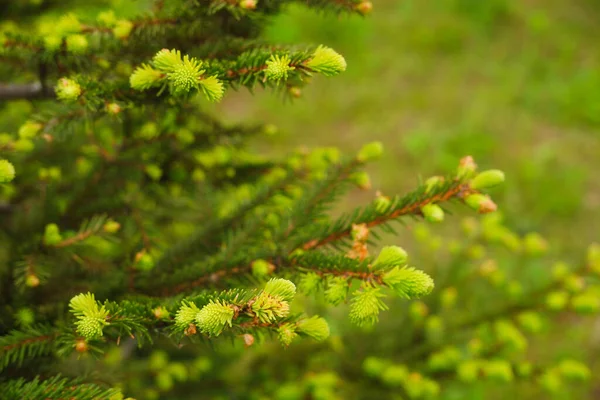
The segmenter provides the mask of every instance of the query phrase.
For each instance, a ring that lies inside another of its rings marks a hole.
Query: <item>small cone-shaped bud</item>
[[[104,232],[109,233],[114,233],[118,232],[121,226],[119,222],[113,220],[109,220],[104,224],[103,228]]]
[[[329,327],[326,321],[322,318],[318,316],[313,316],[313,317],[299,321],[297,324],[297,331],[302,333],[318,341],[322,341],[328,338],[330,333]]]
[[[373,325],[378,321],[378,317],[380,310],[385,310],[389,308],[379,299],[384,296],[378,288],[368,286],[355,292],[351,303],[349,316],[351,321],[359,326],[368,326]]]
[[[425,193],[429,192],[434,188],[438,186],[444,182],[445,178],[442,176],[432,176],[425,181]]]
[[[18,323],[21,326],[26,327],[32,325],[35,321],[35,314],[32,309],[28,308],[20,308],[15,314],[15,319]]]
[[[143,64],[135,69],[129,79],[131,87],[136,90],[146,90],[153,87],[158,86],[160,82],[164,79],[165,75],[161,71],[153,69],[153,68],[147,65]]]
[[[281,298],[281,296],[271,295],[264,291],[259,295],[257,296],[252,304],[252,310],[256,315],[257,318],[264,323],[269,323],[274,321],[278,318],[282,318],[289,315],[289,303]]]
[[[121,106],[119,104],[115,103],[109,103],[106,107],[109,114],[115,115],[119,114],[122,110]]]
[[[290,88],[289,86],[288,92],[292,97],[296,98],[300,98],[302,95],[302,89],[299,87],[295,86],[291,86]]]
[[[63,239],[58,226],[54,223],[46,225],[43,239],[44,243],[48,246],[52,246],[60,243]]]
[[[85,316],[85,315],[77,320],[75,324],[77,328],[77,332],[86,339],[91,340],[96,339],[103,336],[103,330],[104,326],[108,325],[104,318],[93,316]]]
[[[360,189],[367,190],[371,188],[371,183],[369,175],[365,172],[364,171],[360,171],[353,174],[349,177],[350,180],[357,185]]]
[[[83,315],[86,313],[90,314],[91,313],[98,308],[95,298],[95,294],[87,292],[89,293],[81,293],[75,296],[70,300],[69,305],[71,312],[77,315]]]
[[[27,122],[20,126],[18,133],[19,137],[23,139],[33,139],[42,128],[44,126],[40,123],[35,122],[31,121],[27,121]]]
[[[198,82],[202,91],[205,96],[209,101],[214,102],[220,101],[223,97],[224,93],[224,88],[223,83],[214,76],[210,76],[202,79]]]
[[[305,294],[309,294],[317,290],[322,283],[322,278],[317,274],[313,272],[309,272],[305,274],[303,274],[299,284],[299,290]]]
[[[379,266],[386,267],[390,267],[402,266],[406,264],[408,258],[408,254],[402,247],[396,246],[384,246],[381,250],[377,258],[373,263],[373,267]]]
[[[26,277],[25,281],[25,285],[32,288],[40,285],[40,281],[39,277],[33,274],[28,274]]]
[[[108,316],[108,312],[104,306],[100,306],[96,301],[94,295],[91,293],[82,294],[74,296],[69,303],[70,310],[77,318],[76,324],[77,331],[80,335],[89,340],[97,339],[103,335],[103,328],[109,324],[106,320]]]
[[[459,168],[458,166],[457,174],[458,178],[464,179],[468,179],[472,177],[475,173],[477,169],[477,165],[471,156],[466,156],[461,159],[459,163]]]
[[[348,282],[347,278],[339,276],[340,277],[333,277],[328,280],[327,288],[325,292],[325,298],[330,304],[337,305],[346,300],[348,289]]]
[[[195,335],[197,333],[197,329],[195,324],[191,323],[184,329],[184,334],[187,336]]]
[[[73,80],[66,78],[61,78],[58,82],[55,88],[55,91],[58,99],[67,102],[72,102],[76,100],[81,94],[81,89],[80,85]]]
[[[272,273],[275,268],[273,264],[270,263],[265,260],[259,259],[260,260],[256,260],[251,264],[252,274],[257,277],[262,277]]]
[[[362,163],[374,160],[379,159],[383,153],[384,150],[382,142],[377,141],[366,144],[362,147],[358,153],[357,160]]]
[[[295,67],[290,66],[290,58],[286,55],[271,55],[271,57],[266,61],[267,67],[265,71],[267,78],[274,81],[278,81],[282,79],[286,80],[288,76],[288,72],[295,69]]]
[[[347,65],[344,57],[330,48],[322,46],[319,46],[312,55],[312,57],[306,64],[309,68],[326,76],[331,76],[336,75],[346,70]]]
[[[354,241],[361,242],[365,242],[368,238],[369,234],[369,230],[366,224],[362,223],[363,224],[352,224],[351,236]]]
[[[89,347],[86,341],[81,339],[78,339],[75,344],[75,350],[80,353],[84,353],[88,351]]]
[[[369,1],[362,1],[355,6],[355,8],[360,14],[365,15],[370,14],[373,8],[373,4]]]
[[[296,326],[288,323],[286,323],[281,325],[278,329],[278,337],[281,343],[286,347],[290,345],[291,343],[298,335],[296,332]]]
[[[385,274],[382,278],[384,283],[394,289],[399,296],[410,299],[413,298],[418,298],[431,292],[434,287],[434,282],[432,278],[424,272],[411,268],[404,267],[404,268],[395,267],[395,268]]]
[[[226,325],[232,326],[232,322],[234,314],[234,310],[228,304],[217,302],[211,302],[202,308],[197,314],[195,318],[196,324],[203,333],[213,336],[218,336]]]
[[[255,339],[253,335],[247,333],[242,335],[242,338],[244,342],[245,347],[249,347],[253,345],[255,341]]]
[[[255,9],[257,5],[257,1],[255,0],[242,0],[239,2],[239,6],[243,9],[249,10],[253,10]]]
[[[169,313],[167,309],[161,306],[160,306],[153,309],[153,315],[158,319],[166,319],[169,317]]]
[[[183,62],[177,64],[167,75],[170,85],[169,87],[172,94],[181,94],[186,93],[193,89],[198,87],[201,74],[204,72],[201,68],[201,62],[188,56],[184,56]],[[205,85],[209,86],[211,85],[205,82]]]
[[[87,38],[83,35],[79,34],[75,34],[73,35],[69,35],[66,39],[66,45],[67,51],[71,52],[75,54],[84,54],[88,47],[88,42]]]
[[[150,164],[146,165],[145,170],[146,173],[152,180],[157,181],[161,178],[163,174],[163,170],[162,169],[159,165],[155,164]]]
[[[285,279],[277,278],[272,278],[266,285],[263,291],[267,294],[273,296],[279,296],[282,300],[289,301],[293,300],[296,292],[296,286],[290,281]]]
[[[194,303],[188,302],[184,302],[179,309],[176,314],[175,319],[175,323],[179,326],[185,328],[189,326],[195,319],[200,310]]]
[[[115,37],[116,37],[123,40],[124,39],[128,38],[134,26],[134,25],[131,21],[127,20],[121,20],[117,22],[112,31]]]
[[[376,197],[374,201],[374,205],[377,212],[382,214],[387,212],[389,209],[392,203],[389,197],[382,195],[379,191],[376,193]]]
[[[488,198],[481,202],[478,211],[481,214],[485,214],[494,212],[497,210],[497,206],[488,196]]]
[[[12,181],[15,177],[16,173],[14,166],[7,160],[0,159],[0,184],[4,183],[8,183]]]
[[[421,207],[421,211],[425,219],[430,222],[440,222],[444,220],[444,212],[441,207],[436,204],[429,203]]]
[[[152,58],[152,64],[157,68],[162,71],[167,72],[171,72],[175,70],[182,62],[181,53],[177,50],[162,49]]]
[[[142,250],[136,254],[134,268],[143,271],[149,271],[154,268],[155,265],[153,257],[144,250]]]
[[[497,205],[493,202],[489,196],[478,193],[474,193],[476,194],[471,194],[465,197],[465,202],[468,206],[482,214],[487,213],[493,212],[497,210]]]
[[[500,170],[494,169],[496,170],[488,170],[480,173],[472,180],[470,184],[471,188],[476,190],[490,188],[498,185],[504,182],[505,178],[504,172]]]

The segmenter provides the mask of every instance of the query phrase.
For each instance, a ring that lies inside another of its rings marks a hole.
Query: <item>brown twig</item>
[[[368,228],[380,225],[390,220],[411,214],[416,215],[421,215],[421,207],[427,204],[437,202],[444,202],[449,200],[454,197],[462,197],[471,190],[468,184],[457,184],[456,186],[452,186],[446,192],[432,196],[428,198],[409,204],[402,208],[395,211],[391,214],[379,217],[371,221],[365,223]],[[350,235],[351,233],[351,228],[342,232],[336,232],[322,239],[314,239],[306,243],[302,247],[303,250],[311,250],[341,239]]]
[[[29,338],[13,344],[4,346],[2,348],[3,351],[9,351],[15,348],[21,347],[32,343],[40,342],[50,340],[55,338],[59,334],[55,334],[51,335],[44,335],[33,338]]]

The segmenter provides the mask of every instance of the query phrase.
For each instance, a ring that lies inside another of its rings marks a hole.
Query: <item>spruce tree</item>
[[[349,304],[348,321],[360,327],[373,327],[394,297],[410,304],[416,333],[425,317],[424,303],[411,301],[431,294],[436,277],[424,272],[399,245],[376,247],[380,233],[390,233],[414,219],[438,224],[445,220],[449,203],[464,204],[472,213],[489,214],[498,208],[485,191],[504,182],[504,173],[494,169],[479,171],[471,156],[457,161],[457,170],[423,180],[409,194],[390,196],[378,193],[370,203],[340,216],[332,212],[339,198],[355,186],[370,190],[370,180],[363,167],[380,156],[384,148],[380,142],[367,143],[353,155],[344,155],[334,148],[319,148],[270,158],[252,151],[247,143],[269,133],[269,125],[230,124],[207,110],[231,91],[266,89],[290,99],[314,76],[334,77],[347,69],[345,58],[326,44],[289,46],[263,42],[260,34],[271,16],[283,11],[286,1],[160,0],[111,6],[107,1],[61,2],[47,0],[3,4],[0,49],[0,102],[0,170],[0,390],[5,399],[87,399],[156,398],[158,392],[144,391],[143,378],[111,380],[102,374],[82,370],[84,364],[100,371],[112,351],[155,375],[156,386],[165,393],[210,369],[205,358],[198,358],[192,367],[166,361],[229,340],[250,346],[273,339],[286,349],[304,341],[324,342],[331,332],[327,320],[310,310],[303,299],[320,294],[330,306]],[[411,383],[407,370],[376,358],[366,359],[362,368],[376,382],[380,378],[410,398],[437,395],[434,373],[460,367],[462,377],[477,377],[479,372],[505,379],[512,371],[507,361],[460,365],[454,348],[439,338],[426,342],[419,333],[409,343],[413,359],[434,354],[432,378]],[[365,0],[309,1],[302,4],[322,12],[367,14],[373,6]],[[539,294],[555,294],[548,301],[561,309],[572,297],[554,281]],[[520,342],[519,331],[509,322],[494,325],[508,343]],[[451,308],[454,286],[444,282],[433,300]],[[227,392],[207,394],[211,383],[196,382],[194,398],[228,398]],[[510,246],[516,237],[506,228],[493,224],[492,237]],[[596,248],[583,268],[568,274],[573,282],[599,264]],[[580,310],[597,312],[597,303],[588,292],[579,295]],[[587,369],[574,361],[563,368],[573,375],[587,375]],[[514,306],[525,311],[533,297]],[[430,337],[440,327],[428,321]],[[462,326],[475,326],[479,320],[461,321]],[[543,245],[532,236],[529,248]]]

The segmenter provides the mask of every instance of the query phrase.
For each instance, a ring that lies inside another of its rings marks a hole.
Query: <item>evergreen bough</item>
[[[336,76],[347,68],[344,57],[326,45],[287,47],[261,41],[260,34],[266,20],[289,1],[150,1],[147,9],[89,11],[77,2],[45,1],[3,5],[7,18],[0,34],[0,72],[7,83],[0,86],[0,153],[0,393],[7,399],[69,398],[84,399],[123,399],[122,391],[89,375],[65,371],[72,354],[98,356],[112,344],[134,343],[142,349],[168,341],[182,346],[229,337],[250,346],[265,333],[273,334],[287,348],[302,337],[324,342],[331,332],[326,320],[291,304],[297,294],[323,293],[330,304],[350,303],[349,320],[360,326],[373,326],[391,295],[408,301],[430,294],[435,282],[429,274],[408,264],[408,256],[401,247],[389,246],[374,255],[369,247],[380,232],[395,232],[394,224],[413,218],[443,222],[447,202],[463,203],[484,215],[496,210],[496,205],[483,191],[504,181],[504,174],[497,170],[479,172],[472,158],[466,156],[452,175],[429,178],[407,195],[391,197],[378,194],[371,203],[334,219],[327,214],[339,198],[355,185],[368,190],[371,182],[362,167],[382,154],[383,146],[378,141],[364,146],[355,156],[343,156],[330,147],[270,159],[253,153],[245,147],[248,138],[266,133],[267,127],[227,124],[204,110],[207,102],[218,102],[232,90],[269,88],[295,98],[312,75]],[[472,380],[481,374],[510,382],[514,376],[508,361],[462,360],[456,347],[433,348],[428,364],[432,372],[457,367],[460,380]],[[403,389],[408,398],[438,393],[437,382],[410,374],[407,368],[372,358],[364,361],[366,374]],[[172,386],[172,378],[185,381],[188,370],[154,352],[148,363],[163,391]],[[363,0],[311,1],[302,4],[335,13],[369,13],[372,3]],[[559,377],[587,378],[587,368],[572,360],[540,373],[540,382],[551,387]],[[493,326],[499,336],[519,347],[521,333],[507,320]],[[581,292],[571,301],[580,312],[597,312],[599,305],[592,294]],[[545,297],[551,309],[563,309],[571,296],[557,287]],[[535,314],[518,314],[524,326],[537,327]],[[431,335],[442,329],[440,319],[426,323]],[[541,242],[532,236],[528,246],[540,248]],[[425,318],[417,303],[412,315]],[[451,303],[454,295],[445,292],[444,302]],[[210,368],[200,362],[199,370]]]

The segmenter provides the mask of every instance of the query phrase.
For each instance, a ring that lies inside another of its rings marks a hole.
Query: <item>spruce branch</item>
[[[54,339],[59,335],[56,329],[48,325],[30,326],[23,330],[13,330],[8,335],[0,336],[0,371],[10,365],[15,365],[18,367],[34,358],[45,356],[50,354],[54,351],[55,347]]]
[[[304,172],[290,170],[285,173],[285,177],[274,183],[266,182],[260,183],[255,189],[252,197],[238,205],[235,210],[222,218],[216,218],[200,228],[185,240],[169,248],[156,263],[154,273],[167,273],[174,270],[178,264],[182,264],[195,255],[208,252],[214,247],[216,238],[228,227],[239,226],[241,220],[257,207],[266,202],[285,187],[295,181],[302,178]],[[225,276],[226,270],[215,271],[216,275],[210,275],[212,280],[216,281]],[[198,278],[194,287],[201,285],[209,280],[209,276]],[[147,284],[142,281],[136,282],[136,287],[141,288]],[[234,274],[239,274],[242,270],[233,268],[230,272]],[[230,244],[227,248],[236,248]]]
[[[350,221],[354,224],[365,224],[369,228],[385,224],[392,220],[408,215],[419,216],[423,216],[422,207],[429,204],[449,201],[455,198],[459,199],[472,192],[470,185],[459,180],[452,179],[449,183],[439,187],[434,191],[427,192],[421,187],[401,198],[396,198],[384,215],[380,215],[377,211],[374,206],[368,206],[355,214],[351,218],[344,216],[330,226],[335,227],[335,231],[328,233],[319,239],[313,239],[303,244],[301,248],[305,250],[311,250],[331,243],[350,236],[352,229]]]
[[[313,215],[322,214],[327,204],[343,193],[346,188],[342,179],[361,165],[354,158],[339,164],[335,163],[330,168],[330,174],[317,185],[307,183],[302,196],[286,214],[273,233],[270,240],[273,244],[268,250],[256,251],[259,247],[255,241],[263,239],[254,234],[262,229],[269,231],[273,230],[266,225],[269,221],[264,219],[264,215],[259,214],[249,219],[246,224],[235,232],[216,255],[203,262],[197,262],[179,267],[175,272],[161,280],[164,295],[170,295],[205,285],[217,283],[223,278],[247,273],[251,271],[251,263],[256,259],[273,259],[280,251],[276,248],[287,242],[292,230],[309,223]],[[202,268],[197,267],[202,264]]]
[[[82,223],[77,234],[73,236],[60,241],[53,246],[57,248],[62,248],[71,246],[78,243],[85,241],[89,237],[96,235],[102,232],[104,228],[107,221],[107,215],[98,215],[87,220]]]
[[[0,384],[0,390],[3,395],[3,399],[10,400],[35,399],[70,399],[85,400],[112,399],[123,398],[120,389],[102,387],[92,383],[85,383],[80,379],[64,378],[59,375],[46,379],[42,379],[37,375],[31,382],[24,379],[11,380]]]

